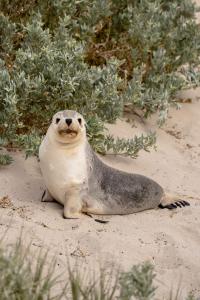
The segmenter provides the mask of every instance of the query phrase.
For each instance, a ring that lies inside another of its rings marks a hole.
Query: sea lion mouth
[[[62,129],[58,131],[60,135],[68,135],[72,137],[74,137],[79,133],[76,131],[68,128],[66,129]]]

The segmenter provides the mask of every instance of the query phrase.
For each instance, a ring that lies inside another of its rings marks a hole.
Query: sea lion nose
[[[66,118],[68,119],[65,119],[65,120],[66,123],[69,127],[72,122],[72,119],[70,118]]]

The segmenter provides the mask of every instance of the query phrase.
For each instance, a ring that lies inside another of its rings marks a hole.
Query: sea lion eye
[[[58,124],[60,120],[60,118],[56,118],[56,124]]]
[[[78,118],[78,121],[81,126],[82,123],[82,119],[80,118]]]

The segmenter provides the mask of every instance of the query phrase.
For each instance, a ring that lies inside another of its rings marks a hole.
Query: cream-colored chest
[[[40,150],[40,163],[41,169],[45,183],[48,189],[55,198],[60,198],[61,191],[65,190],[70,184],[80,184],[87,183],[87,164],[85,150],[85,145],[82,145],[73,149],[69,149],[55,146],[56,145],[51,145],[48,141],[44,141],[41,145]]]

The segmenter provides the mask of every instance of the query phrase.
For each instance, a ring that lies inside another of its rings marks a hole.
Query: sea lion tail
[[[158,206],[159,208],[164,209],[175,209],[179,207],[180,208],[187,206],[190,206],[190,203],[184,200],[180,199],[180,197],[174,196],[168,195],[170,194],[165,194],[161,201],[161,202]]]

